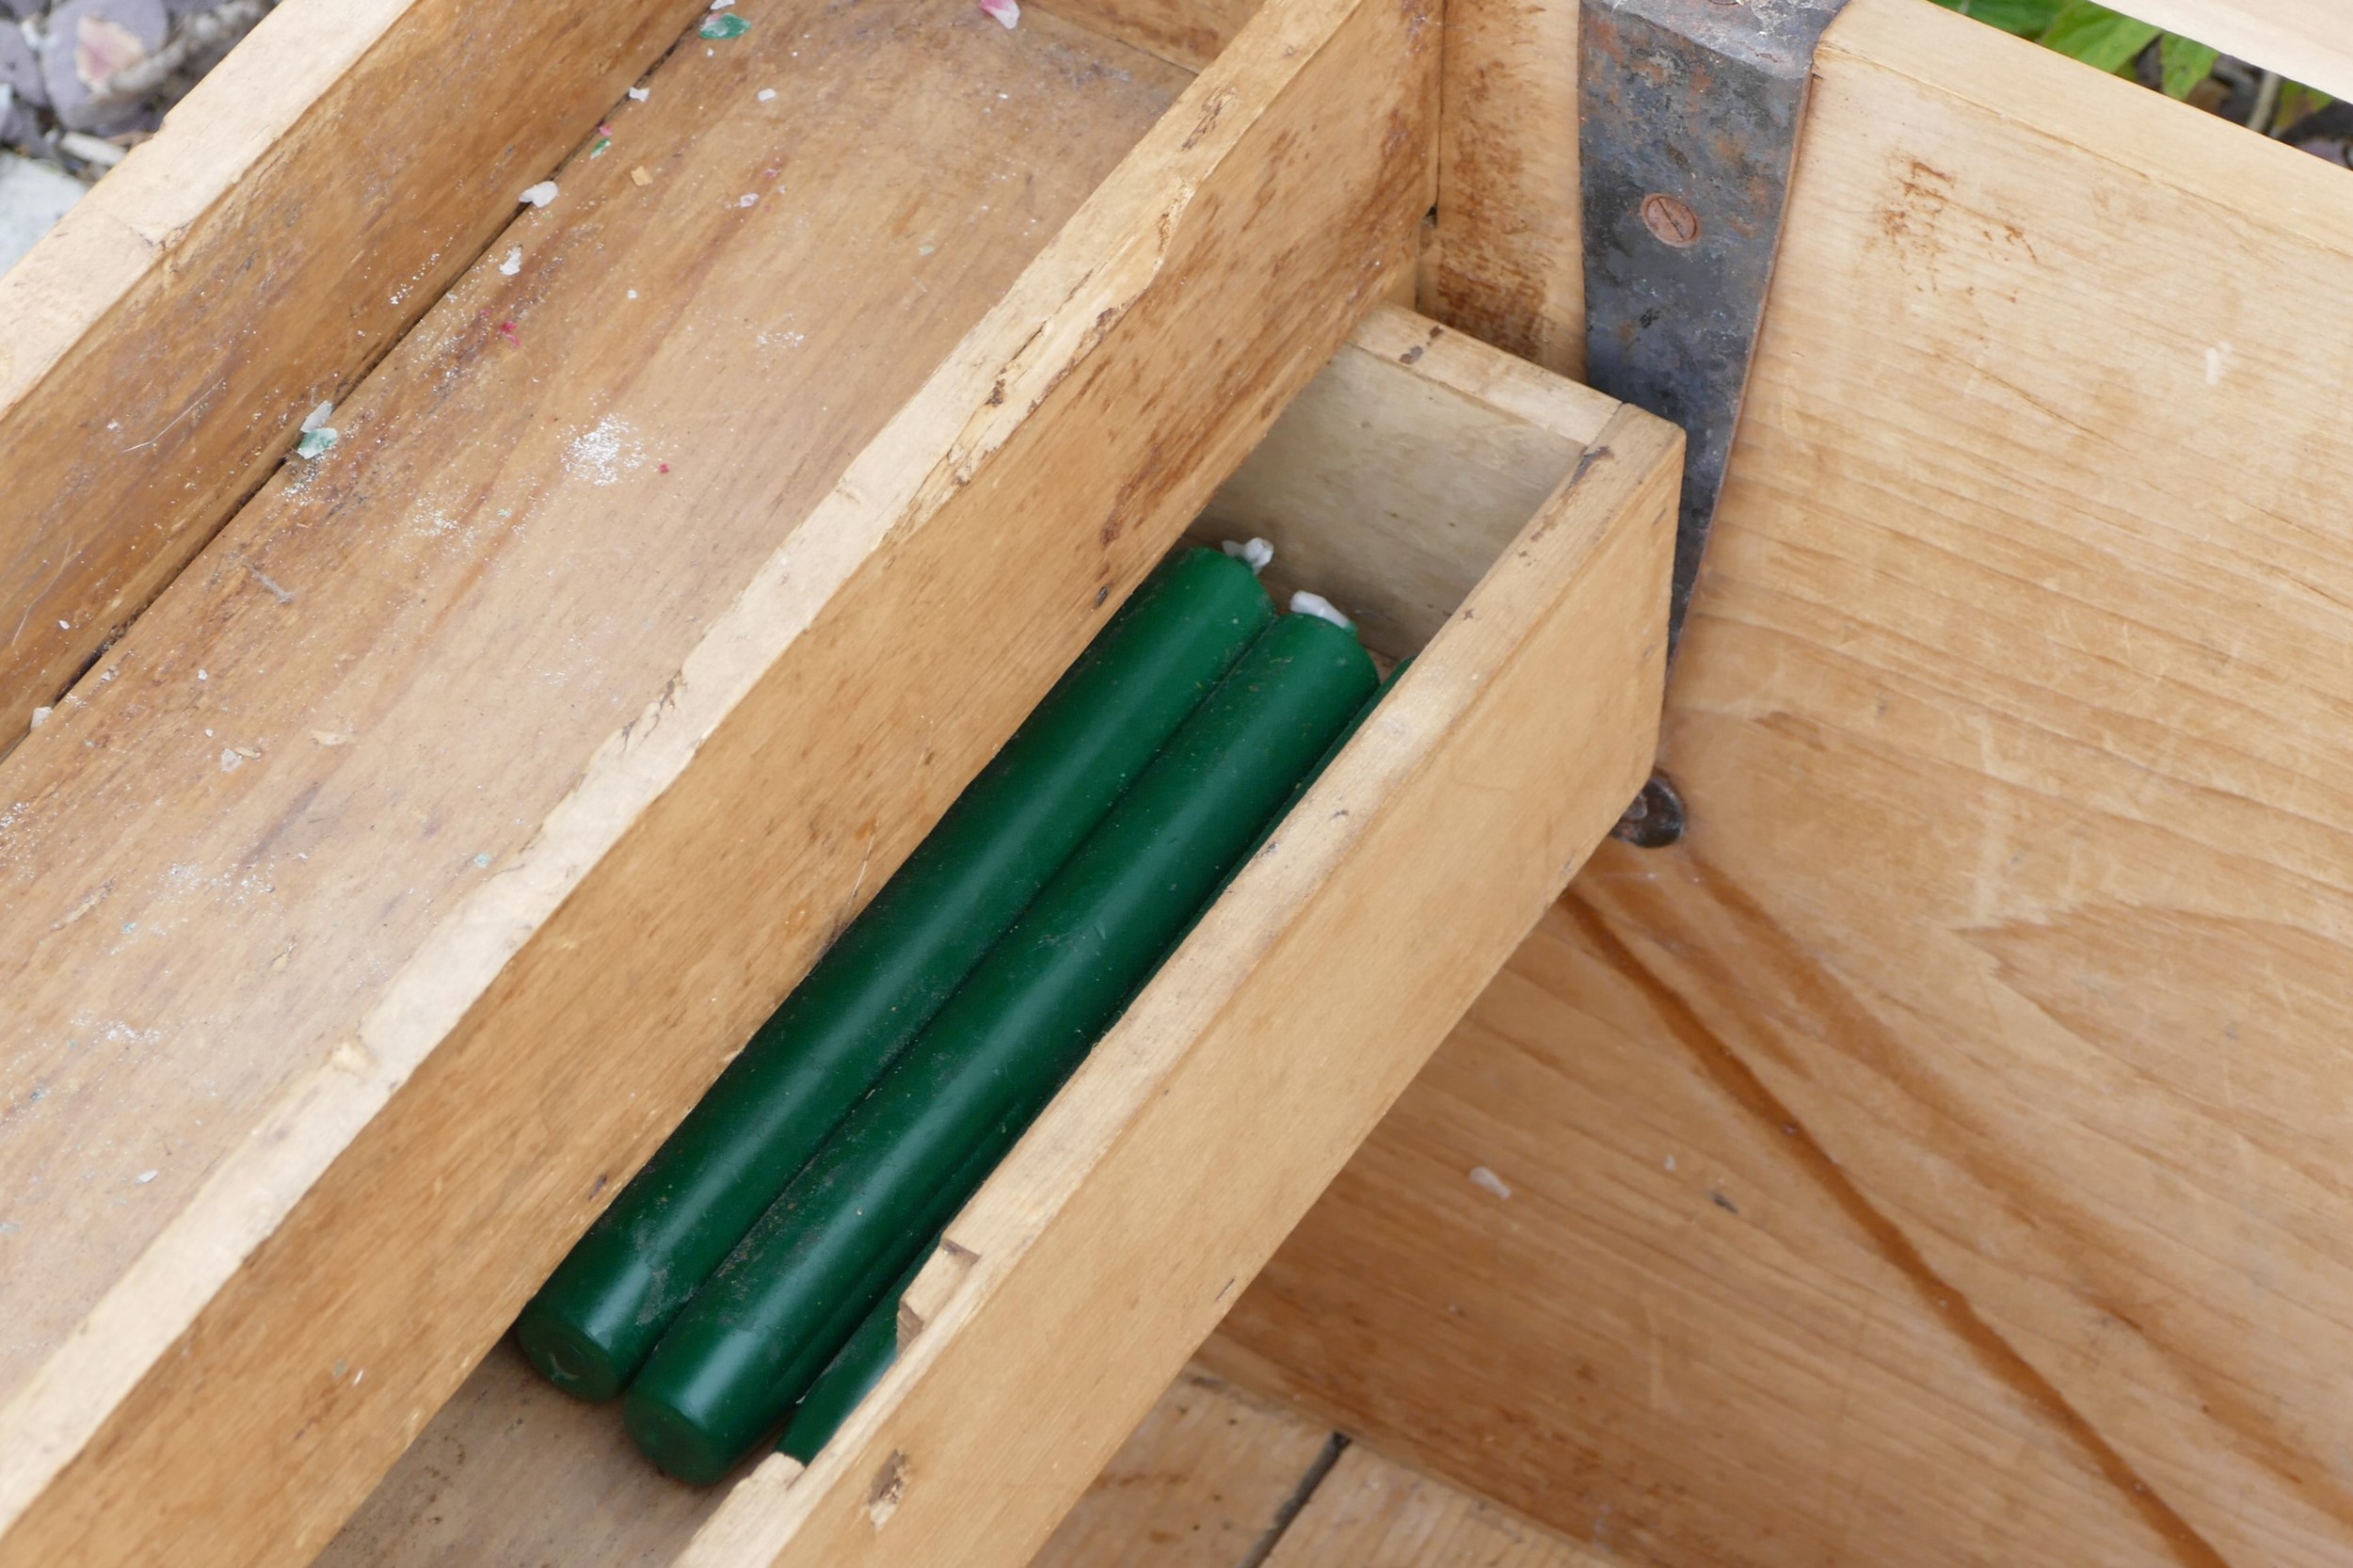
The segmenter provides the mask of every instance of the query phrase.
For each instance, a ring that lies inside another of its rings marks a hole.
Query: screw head
[[[1685,807],[1678,791],[1665,774],[1655,772],[1636,799],[1629,806],[1610,836],[1643,849],[1662,848],[1677,842],[1683,835],[1686,827]]]
[[[1698,215],[1686,201],[1667,193],[1654,193],[1645,197],[1641,205],[1641,214],[1646,226],[1658,240],[1674,248],[1687,248],[1696,244],[1701,236],[1702,223]]]

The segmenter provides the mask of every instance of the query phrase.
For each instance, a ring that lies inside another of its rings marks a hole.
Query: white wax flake
[[[300,433],[309,434],[325,426],[333,414],[335,405],[330,401],[323,401],[305,417],[299,427]]]
[[[1293,593],[1289,606],[1291,613],[1313,616],[1343,628],[1352,628],[1353,623],[1326,599],[1311,592],[1302,590]]]
[[[160,1175],[159,1171],[151,1169],[138,1174],[136,1179],[138,1184],[145,1185],[152,1182]]]
[[[635,299],[639,297],[637,292],[633,289],[630,289],[626,291],[626,296],[630,299]]]
[[[200,681],[205,681],[209,680],[208,670],[200,668],[197,673],[197,680]]]
[[[37,729],[42,726],[54,712],[54,707],[44,706],[33,709],[28,728]]]
[[[245,759],[233,748],[223,748],[219,757],[219,767],[222,772],[232,772],[242,765]]]
[[[1274,549],[1269,541],[1261,537],[1254,537],[1246,541],[1225,540],[1222,547],[1225,554],[1244,562],[1255,574],[1262,574],[1274,558]]]
[[[492,856],[487,853],[478,853],[472,857],[474,865],[479,868],[488,868],[492,862]]]
[[[749,208],[757,202],[759,196],[755,193],[745,193],[738,199],[737,205],[741,208]]]
[[[69,620],[59,619],[58,626],[60,630],[71,631],[71,624]]]
[[[633,101],[642,103],[648,101],[650,95],[649,88],[634,87],[627,89],[627,96]]]
[[[1016,28],[1020,18],[1020,8],[1017,0],[979,0],[981,9],[1009,30]]]
[[[777,96],[776,90],[773,88],[762,88],[756,95],[756,101],[763,103],[774,101]]]
[[[519,274],[521,266],[522,251],[520,246],[512,247],[497,269],[503,276],[513,277]]]
[[[536,184],[520,192],[518,198],[519,202],[530,205],[536,208],[545,208],[554,200],[559,193],[555,181],[550,180]]]
[[[1510,1200],[1513,1192],[1494,1171],[1482,1165],[1472,1168],[1468,1173],[1468,1179],[1476,1186],[1499,1199]]]

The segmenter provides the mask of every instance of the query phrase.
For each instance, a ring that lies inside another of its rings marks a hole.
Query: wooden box
[[[1272,0],[1245,22],[1032,7],[1015,29],[946,0],[777,1],[713,14],[624,99],[676,7],[543,41],[544,120],[484,95],[532,77],[488,14],[412,7],[320,87],[168,244],[98,257],[229,134],[218,79],[0,288],[26,324],[0,425],[17,454],[7,525],[24,625],[5,713],[42,718],[0,763],[7,1096],[0,1177],[20,1198],[0,1245],[0,1563],[405,1561],[467,1518],[553,1560],[761,1561],[1020,1561],[1337,1169],[1642,782],[1658,718],[1678,433],[1395,307],[1426,210],[1437,80],[1428,15],[1393,0]],[[617,1454],[611,1414],[551,1402],[494,1346],[535,1285],[1154,562],[1187,531],[1273,539],[1278,576],[1336,598],[1410,674],[961,1217],[910,1299],[907,1352],[807,1475],[776,1460],[715,1493],[686,1493]],[[299,164],[381,110],[388,80],[504,142],[444,200],[449,149],[425,144],[364,189]],[[592,125],[546,204],[508,219],[528,148]],[[223,73],[322,36],[296,0]],[[322,455],[285,456],[313,404],[332,401]],[[428,212],[452,239],[388,280]],[[155,321],[216,328],[159,353]]]

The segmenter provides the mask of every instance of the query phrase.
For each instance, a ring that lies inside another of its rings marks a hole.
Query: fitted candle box
[[[749,31],[686,44],[623,97],[685,15],[613,9],[605,37],[480,7],[390,6],[349,38],[350,8],[288,0],[224,72],[0,291],[41,330],[73,320],[68,280],[126,289],[9,410],[10,453],[104,455],[94,470],[10,467],[8,524],[33,664],[8,671],[8,712],[54,712],[0,763],[0,985],[8,999],[0,1248],[0,1562],[300,1562],[365,1500],[388,1549],[424,1551],[454,1512],[398,1518],[404,1448],[491,1404],[466,1384],[526,1295],[1411,261],[1434,117],[1436,29],[1417,6],[1295,0],[1169,32],[1115,8],[1032,8],[1011,31],[961,7],[739,5]],[[1409,652],[1455,604],[1465,610],[1318,789],[1339,802],[1271,843],[964,1215],[909,1299],[910,1352],[799,1483],[760,1470],[709,1550],[830,1561],[875,1552],[986,1561],[1034,1537],[1300,1210],[1641,777],[1653,730],[1671,433],[1443,336],[1384,351],[1409,407],[1310,504],[1250,531],[1381,568],[1384,488],[1418,486],[1441,561],[1394,551],[1420,631],[1365,596],[1376,648]],[[470,1471],[450,1496],[491,1510],[477,1530],[593,1529],[613,1498],[637,1531],[693,1528],[573,1452],[557,1490]],[[227,120],[207,108],[312,56],[337,74],[307,107],[260,90]],[[335,445],[273,469],[305,415],[331,399]],[[228,195],[178,177],[201,149],[248,159]],[[511,215],[555,149],[607,123],[553,171],[554,200]],[[32,330],[8,335],[9,376],[38,369]],[[1483,365],[1433,402],[1435,366]]]

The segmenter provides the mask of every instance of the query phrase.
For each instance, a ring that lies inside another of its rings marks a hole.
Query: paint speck
[[[152,1182],[160,1175],[159,1171],[151,1169],[138,1174],[136,1179],[138,1184],[145,1185]]]
[[[762,88],[756,95],[756,101],[762,103],[774,101],[777,96],[776,90],[773,88]]]
[[[1501,1200],[1510,1200],[1513,1191],[1491,1169],[1482,1165],[1472,1168],[1468,1174],[1468,1179],[1477,1187]]]
[[[488,868],[491,863],[491,856],[486,853],[478,853],[473,857],[473,864],[479,868]]]
[[[665,474],[671,472],[670,467],[666,462],[658,463],[658,472]]]
[[[642,103],[648,101],[650,95],[649,88],[639,87],[634,87],[627,90],[627,96],[633,101]]]
[[[597,425],[574,438],[566,448],[566,472],[600,488],[617,484],[624,473],[640,466],[644,455],[631,424],[616,416],[606,415]]]
[[[633,300],[639,297],[637,292],[633,289],[630,289],[626,291],[626,297]]]
[[[1009,30],[1016,27],[1020,15],[1020,9],[1017,0],[979,0],[981,9]]]
[[[706,40],[723,40],[740,38],[750,30],[750,23],[741,15],[732,13],[708,15],[698,31],[699,36]]]
[[[503,276],[512,277],[519,274],[521,266],[522,251],[520,246],[511,247],[505,258],[501,263],[498,269]]]
[[[929,244],[919,247],[919,254],[925,256],[935,253],[936,246]]]
[[[518,200],[521,203],[543,209],[552,202],[558,195],[558,185],[553,180],[537,183],[526,188],[519,194]]]
[[[299,457],[314,461],[322,457],[334,448],[340,439],[338,430],[328,425],[305,431],[300,437],[295,450]]]
[[[110,422],[105,427],[109,432],[120,430],[120,421]]]
[[[754,205],[758,200],[758,193],[745,193],[738,199],[737,205],[741,208],[748,208]]]
[[[71,630],[71,624],[69,620],[60,619],[57,624],[60,630]]]
[[[234,772],[245,760],[235,748],[222,748],[219,759],[219,769],[224,772]]]
[[[135,920],[123,924],[120,928],[120,933],[124,935],[136,935],[137,928],[137,924]]]
[[[208,680],[209,678],[207,670],[200,668],[197,674],[197,679],[200,682]]]
[[[42,726],[54,712],[54,707],[42,706],[34,708],[30,716],[29,728],[37,729]]]

